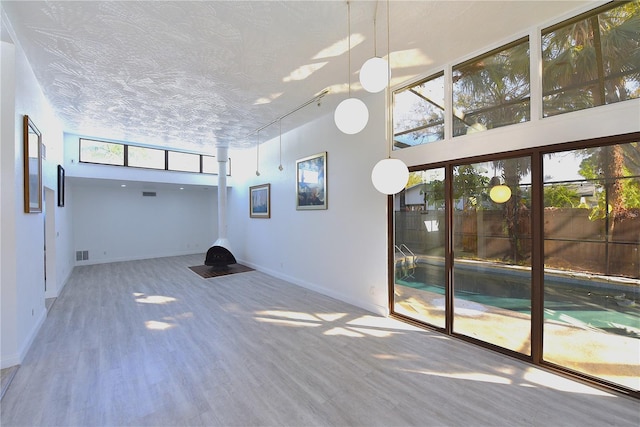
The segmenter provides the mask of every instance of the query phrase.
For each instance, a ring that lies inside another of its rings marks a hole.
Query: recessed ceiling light
[[[121,187],[124,187],[122,188],[126,187],[126,184],[121,184]]]
[[[185,188],[183,187],[178,188],[181,190],[182,190]]]

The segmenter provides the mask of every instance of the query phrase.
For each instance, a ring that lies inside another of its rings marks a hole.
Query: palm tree
[[[543,58],[543,91],[544,115],[548,116],[621,101],[638,96],[637,86],[640,81],[640,0],[629,2],[612,2],[611,8],[596,14],[544,33],[542,38]]]
[[[454,136],[465,134],[470,126],[477,123],[488,129],[521,122],[529,120],[530,114],[529,102],[530,98],[530,84],[529,67],[530,61],[528,40],[521,40],[514,44],[493,52],[454,69],[453,73],[454,93]]]

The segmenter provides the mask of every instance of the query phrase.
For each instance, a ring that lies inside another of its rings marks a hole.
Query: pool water
[[[595,328],[611,333],[640,338],[640,306],[639,286],[628,285],[623,288],[602,283],[596,286],[578,279],[567,279],[555,280],[550,276],[545,276],[544,311],[544,319],[575,325],[586,328]],[[484,266],[480,268],[472,267],[455,267],[454,273],[455,298],[527,314],[531,312],[531,294],[530,273],[526,271],[516,272],[507,272],[503,269]],[[395,279],[396,284],[436,294],[444,295],[445,287],[435,283],[444,282],[444,268],[440,265],[419,265],[409,273]]]

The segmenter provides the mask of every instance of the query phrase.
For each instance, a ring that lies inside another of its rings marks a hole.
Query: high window
[[[545,117],[640,97],[640,1],[614,2],[602,8],[542,30],[543,112]]]
[[[125,145],[121,144],[84,139],[80,139],[80,162],[125,166]]]
[[[453,64],[450,77],[441,72],[394,91],[393,102],[393,148],[398,149],[448,139],[447,129],[451,128],[451,138],[532,120],[531,97],[541,95],[531,92],[530,69],[542,69],[542,95],[540,100],[543,118],[569,112],[640,98],[640,0],[611,2],[599,8],[542,30],[540,34],[542,55],[536,58],[531,57],[529,37],[523,38],[458,64]],[[451,111],[445,111],[448,107],[444,99],[452,99]],[[447,77],[450,78],[450,89],[447,88]]]
[[[403,148],[444,139],[444,116],[445,111],[444,98],[445,94],[444,85],[444,74],[440,74],[425,79],[420,82],[399,90],[395,92],[394,97],[393,115],[394,119],[394,148]]]
[[[141,168],[211,174],[218,174],[219,170],[217,159],[213,156],[154,148],[136,146],[127,144],[93,140],[80,138],[79,142],[80,162]],[[230,165],[231,159],[228,159],[228,165],[227,175],[230,176]]]
[[[528,38],[525,38],[453,67],[453,137],[483,130],[505,126],[530,120],[530,72],[529,45]]]

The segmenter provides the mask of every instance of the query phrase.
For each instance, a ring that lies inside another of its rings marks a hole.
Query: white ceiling
[[[151,145],[212,153],[216,144],[236,148],[255,146],[258,138],[252,132],[289,112],[329,87],[330,91],[319,107],[314,103],[282,120],[283,132],[322,114],[329,114],[346,95],[349,63],[347,44],[348,25],[346,1],[133,1],[31,2],[2,0],[1,4],[43,90],[68,132]],[[390,38],[393,85],[436,70],[438,65],[493,47],[496,42],[523,35],[531,28],[591,2],[594,6],[602,2],[584,1],[394,1],[390,3]],[[387,56],[386,1],[351,0],[351,89],[354,96],[365,96],[358,82],[359,67],[374,53],[373,20],[377,13],[377,56]],[[278,134],[277,123],[260,132],[261,142]],[[3,41],[12,33],[3,30]]]

